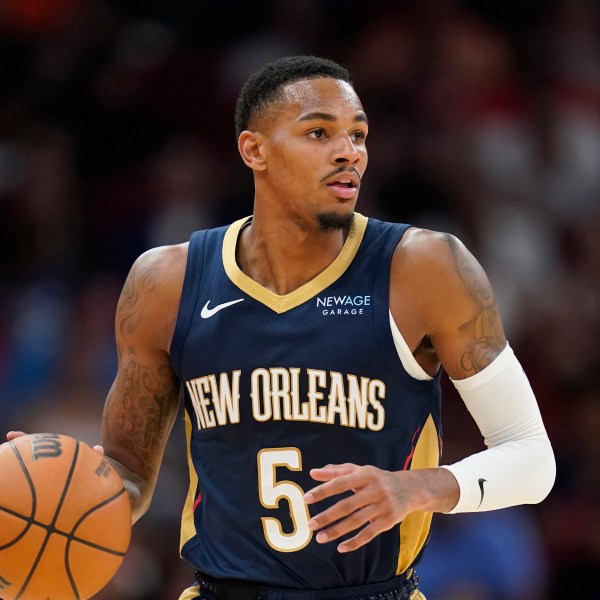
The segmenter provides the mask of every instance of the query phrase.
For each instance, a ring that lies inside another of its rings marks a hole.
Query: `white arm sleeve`
[[[531,386],[514,352],[508,344],[492,363],[482,371],[464,380],[452,380],[460,395],[483,435],[487,449],[451,465],[442,466],[452,472],[459,485],[460,497],[456,506],[449,512],[454,513],[493,510],[521,504],[532,504],[540,502],[548,495],[554,483],[556,472],[554,454]]]

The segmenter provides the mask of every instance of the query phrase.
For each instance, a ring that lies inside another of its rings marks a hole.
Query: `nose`
[[[344,133],[339,136],[332,155],[332,162],[336,164],[357,164],[361,159],[361,154],[356,144],[348,134]]]

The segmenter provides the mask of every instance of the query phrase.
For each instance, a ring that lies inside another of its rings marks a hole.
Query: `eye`
[[[311,131],[308,135],[311,136],[316,139],[323,139],[325,136],[325,130],[320,128],[319,129],[315,129]]]
[[[353,138],[355,142],[364,142],[366,138],[366,132],[362,131],[358,130],[360,131],[355,131],[352,135]]]

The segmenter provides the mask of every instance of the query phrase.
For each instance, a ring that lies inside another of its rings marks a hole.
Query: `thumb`
[[[104,456],[104,448],[100,445],[95,445],[94,447],[93,445],[93,450],[94,450],[100,454],[102,456]]]

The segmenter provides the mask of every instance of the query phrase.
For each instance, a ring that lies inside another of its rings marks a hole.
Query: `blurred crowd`
[[[412,1],[246,0],[0,0],[0,430],[59,431],[96,444],[104,399],[115,372],[113,320],[117,298],[132,261],[147,248],[187,240],[192,230],[230,222],[252,211],[252,177],[237,154],[233,123],[235,99],[243,80],[267,61],[290,53],[328,56],[347,66],[370,119],[370,160],[358,207],[364,214],[458,234],[483,264],[496,290],[508,335],[534,387],[558,460],[558,478],[553,492],[542,505],[476,515],[435,516],[430,546],[419,570],[427,600],[596,600],[600,598],[600,322],[600,6],[596,0],[418,0]],[[180,418],[171,437],[152,508],[135,529],[131,548],[118,575],[97,598],[108,600],[176,600],[180,591],[193,583],[193,572],[178,556],[179,516],[187,490],[185,448]],[[482,448],[481,437],[451,385],[444,379],[445,463]]]

